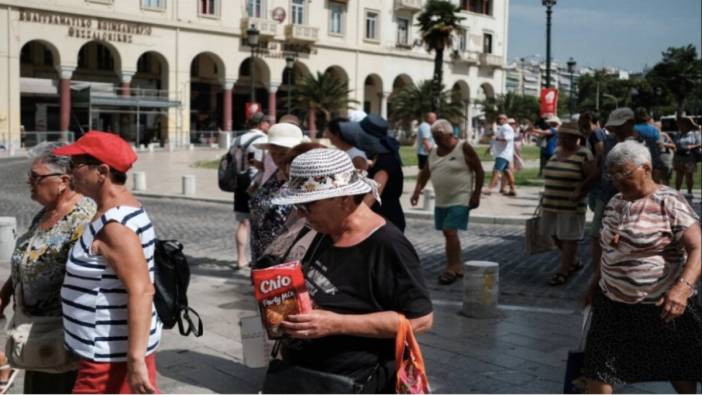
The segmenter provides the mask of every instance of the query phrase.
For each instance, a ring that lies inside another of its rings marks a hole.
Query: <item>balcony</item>
[[[422,0],[394,0],[395,10],[418,11],[422,10]]]
[[[258,30],[261,37],[272,38],[277,34],[277,25],[278,23],[274,20],[265,19],[263,18],[246,17],[241,19],[241,26],[242,34],[245,36],[248,29],[254,24]]]
[[[477,65],[480,61],[479,54],[475,52],[471,51],[464,51],[456,50],[452,52],[452,57],[455,63],[473,65]]]
[[[480,56],[480,62],[482,66],[487,67],[491,67],[496,68],[503,67],[503,58],[497,55],[485,53],[481,53]]]
[[[290,24],[285,26],[285,35],[286,39],[293,42],[312,43],[318,41],[319,37],[319,28],[305,25]]]

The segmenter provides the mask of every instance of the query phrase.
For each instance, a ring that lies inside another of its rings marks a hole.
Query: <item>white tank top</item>
[[[434,147],[431,151],[428,159],[429,169],[431,173],[431,180],[434,187],[435,195],[435,207],[468,206],[470,202],[470,198],[474,188],[474,177],[473,172],[466,163],[463,148],[464,140],[459,140],[455,147],[449,154],[442,156],[437,155],[437,147]]]

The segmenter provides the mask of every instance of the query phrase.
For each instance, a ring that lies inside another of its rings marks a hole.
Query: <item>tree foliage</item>
[[[432,80],[432,96],[433,100],[429,103],[432,110],[438,110],[439,95],[442,89],[443,79],[443,60],[444,48],[451,48],[453,35],[460,27],[460,22],[465,18],[458,16],[461,8],[446,0],[429,0],[418,17],[418,25],[420,34],[427,50],[435,53],[434,66],[434,72]]]
[[[390,122],[401,129],[408,129],[413,121],[422,121],[423,115],[431,109],[432,95],[432,81],[426,80],[422,80],[416,85],[410,84],[392,95],[389,102],[389,106]],[[463,113],[465,105],[462,101],[453,99],[451,90],[443,90],[443,86],[437,101],[437,113],[439,117],[448,120],[454,124],[460,124],[465,118]]]
[[[496,122],[499,114],[505,114],[509,117],[513,118],[518,121],[527,120],[536,121],[539,115],[539,105],[538,98],[528,95],[519,95],[509,91],[508,93],[491,98],[487,98],[483,100],[479,100],[477,103],[483,106],[486,122],[491,123]]]
[[[348,110],[352,104],[358,104],[357,100],[351,98],[352,90],[348,88],[348,84],[330,73],[317,72],[316,75],[307,75],[303,77],[301,81],[294,86],[293,93],[293,100],[295,108],[305,114],[313,108],[324,117],[317,117],[318,130],[322,130],[334,113],[339,113]]]
[[[698,57],[696,49],[692,44],[684,47],[671,47],[662,53],[662,61],[655,65],[653,69],[646,76],[651,85],[663,87],[672,97],[676,104],[677,112],[681,113],[685,110],[685,106],[688,99],[690,97],[700,89],[700,82],[702,78],[702,60]]]

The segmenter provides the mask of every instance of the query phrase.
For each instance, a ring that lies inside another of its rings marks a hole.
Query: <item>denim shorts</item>
[[[434,219],[436,230],[467,230],[470,210],[468,206],[456,205],[457,206],[443,207],[435,207]]]
[[[508,169],[509,169],[509,166],[510,162],[503,158],[499,157],[495,159],[494,168],[494,170],[503,172]]]

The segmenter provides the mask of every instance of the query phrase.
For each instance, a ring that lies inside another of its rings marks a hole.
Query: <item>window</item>
[[[463,0],[463,9],[476,13],[487,15],[492,15],[492,0]]]
[[[406,18],[398,18],[397,43],[399,45],[409,45],[409,20]]]
[[[217,0],[199,0],[199,14],[202,15],[211,16],[215,16],[217,13]]]
[[[249,17],[260,18],[262,14],[262,0],[247,0],[247,13]]]
[[[298,25],[304,25],[304,4],[305,0],[292,0],[292,10],[291,14],[292,18],[292,23]]]
[[[165,9],[165,4],[166,0],[142,0],[142,8],[159,9]]]
[[[97,45],[97,61],[98,69],[103,70],[110,70],[114,69],[113,57],[111,51],[106,47],[102,45]]]
[[[492,53],[492,34],[486,33],[484,33],[483,48],[483,53],[487,53],[488,54]]]
[[[343,35],[343,23],[344,5],[339,3],[334,2],[330,2],[330,25],[329,32],[332,34]]]
[[[366,27],[365,38],[369,40],[378,40],[378,18],[379,14],[376,12],[367,11],[366,16]]]
[[[467,31],[463,29],[459,29],[456,33],[458,37],[458,47],[457,49],[461,52],[465,52],[467,49]]]

